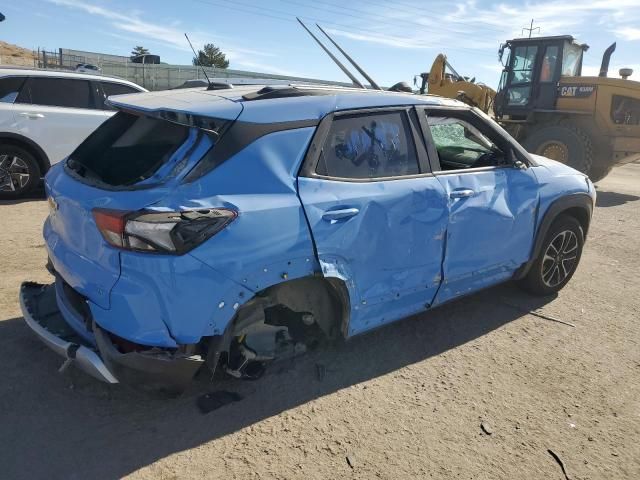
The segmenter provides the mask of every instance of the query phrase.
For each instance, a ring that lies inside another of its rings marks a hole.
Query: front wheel
[[[567,284],[575,272],[580,260],[584,243],[584,232],[579,222],[573,217],[566,215],[560,215],[553,223],[546,235],[540,252],[525,278],[519,282],[520,286],[529,292],[538,295],[548,295],[558,292]]]
[[[20,147],[12,145],[0,145],[0,199],[13,199],[21,197],[29,193],[39,184],[41,174],[40,169],[36,160],[29,152]]]

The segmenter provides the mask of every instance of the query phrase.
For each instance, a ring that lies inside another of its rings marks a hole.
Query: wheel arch
[[[542,248],[544,239],[554,221],[562,214],[568,215],[578,220],[583,230],[585,239],[587,235],[593,210],[593,201],[590,195],[586,193],[576,193],[558,198],[549,206],[540,222],[536,234],[529,261],[519,268],[514,275],[514,279],[519,279],[524,278],[540,253]]]
[[[206,362],[213,371],[221,355],[228,351],[236,332],[254,323],[264,321],[265,309],[272,307],[283,306],[297,313],[310,313],[328,338],[335,338],[340,332],[345,339],[348,327],[350,307],[348,290],[343,281],[337,278],[327,278],[322,276],[312,275],[290,280],[273,285],[257,293],[240,308],[225,328],[223,334],[206,338],[207,348]]]
[[[37,161],[41,171],[42,177],[51,167],[50,159],[46,153],[39,145],[29,138],[19,134],[7,132],[0,133],[0,143],[21,147],[25,149],[31,153]]]

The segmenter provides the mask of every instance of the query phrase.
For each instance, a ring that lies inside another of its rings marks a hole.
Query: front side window
[[[489,138],[470,123],[463,119],[445,116],[434,116],[428,115],[428,122],[431,133],[438,154],[441,170],[453,170],[505,165],[506,157],[500,148]]]
[[[524,106],[528,104],[531,93],[531,85],[537,51],[537,46],[520,46],[513,49],[513,60],[510,73],[511,85],[508,91],[508,105],[515,106]]]
[[[20,90],[26,79],[26,77],[6,77],[4,78],[0,78],[0,103],[13,103],[16,99],[20,91]]]
[[[93,107],[93,100],[89,81],[83,80],[60,78],[44,78],[30,77],[15,102],[22,103],[29,103],[37,105],[87,109]]]
[[[537,46],[519,46],[514,49],[514,58],[512,68],[512,78],[511,83],[514,84],[530,83],[532,80],[532,76],[534,68],[537,51]]]
[[[321,152],[316,172],[321,175],[340,178],[365,179],[411,175],[419,173],[418,161],[408,120],[405,111],[358,115],[339,118],[334,120]]]

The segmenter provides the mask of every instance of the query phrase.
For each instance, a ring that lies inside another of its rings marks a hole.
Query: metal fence
[[[189,65],[147,64],[134,63],[127,57],[65,49],[60,49],[56,51],[39,50],[33,54],[37,57],[35,63],[38,68],[50,68],[70,70],[75,69],[78,64],[85,63],[96,65],[101,69],[103,75],[119,77],[133,82],[151,91],[168,89],[176,87],[188,80],[199,79],[205,79],[200,67]],[[316,84],[328,84],[346,86],[351,84],[301,77],[286,76],[256,72],[214,68],[207,67],[205,70],[210,79],[227,80],[233,83],[248,83],[254,80],[264,80],[270,83],[279,83],[300,82]]]

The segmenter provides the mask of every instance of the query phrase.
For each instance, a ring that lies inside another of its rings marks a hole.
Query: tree
[[[131,54],[132,57],[149,54],[150,52],[149,50],[142,46],[135,46],[132,51]]]
[[[210,43],[205,45],[203,49],[198,51],[198,56],[193,58],[193,64],[224,69],[228,68],[229,62],[226,58],[225,54],[217,47],[213,44]]]

